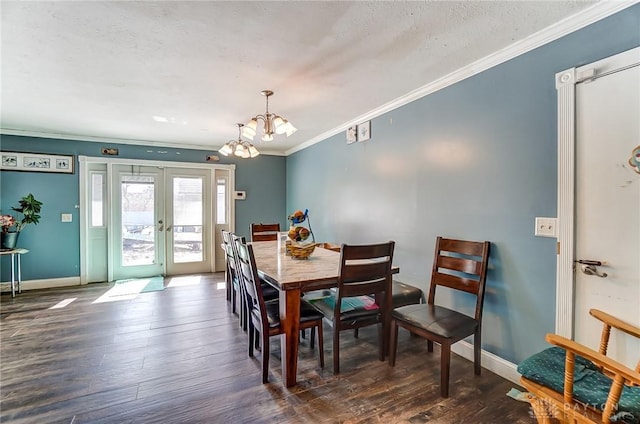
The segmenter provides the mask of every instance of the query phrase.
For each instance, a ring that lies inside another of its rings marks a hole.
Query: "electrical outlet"
[[[535,233],[534,231],[535,236],[548,237],[555,237],[557,236],[556,232],[557,220],[556,218],[542,217],[536,217],[535,220]]]

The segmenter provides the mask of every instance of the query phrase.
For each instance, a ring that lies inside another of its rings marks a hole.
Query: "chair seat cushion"
[[[379,307],[370,296],[356,296],[358,297],[344,298],[342,299],[341,308],[341,317],[342,321],[348,321],[357,318],[372,316],[372,317],[377,316],[379,312]],[[336,298],[334,294],[330,295],[330,296],[315,300],[312,303],[314,307],[330,320],[333,320]]]
[[[302,299],[301,301],[300,322],[302,323],[312,321],[320,320],[324,317],[322,313]],[[279,309],[279,300],[265,301],[267,317],[269,323],[269,327],[274,328],[280,326]]]
[[[517,370],[525,378],[563,394],[565,363],[565,350],[559,347],[554,346],[533,355],[519,364]],[[613,380],[603,374],[594,363],[576,354],[574,372],[574,398],[581,402],[602,410],[606,402],[610,388]],[[612,417],[612,421],[626,423],[640,423],[640,387],[632,387],[624,386],[616,414]]]
[[[278,289],[277,289],[267,282],[261,280],[261,285],[263,296],[266,302],[267,301],[279,298],[279,294]]]
[[[417,304],[404,306],[397,308],[392,311],[392,317],[399,321],[405,322],[411,325],[446,338],[458,339],[473,334],[477,326],[476,320],[464,314],[437,305],[425,304]]]
[[[422,290],[416,287],[394,280],[392,283],[392,302],[393,308],[414,304],[425,303],[424,294]]]

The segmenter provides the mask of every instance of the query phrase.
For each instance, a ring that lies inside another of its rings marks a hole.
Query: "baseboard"
[[[46,279],[22,281],[21,284],[22,291],[29,290],[52,288],[72,286],[77,286],[81,284],[79,275],[74,277],[68,277],[53,279]],[[2,292],[11,292],[11,287],[10,282],[0,282],[0,288]]]
[[[481,360],[482,367],[516,384],[519,384],[520,375],[517,371],[517,366],[514,364],[492,353],[482,350],[481,355],[482,355]],[[470,361],[473,361],[473,344],[463,340],[451,346],[452,351]]]

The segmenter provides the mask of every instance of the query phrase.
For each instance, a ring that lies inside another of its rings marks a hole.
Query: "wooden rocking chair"
[[[640,338],[640,329],[599,310],[591,309],[590,314],[604,323],[599,350],[593,350],[578,343],[555,334],[547,334],[546,340],[554,346],[530,357],[517,367],[522,376],[520,382],[530,393],[530,402],[539,424],[556,423],[640,423],[640,360],[634,370],[606,356],[611,328],[619,330],[627,334]]]

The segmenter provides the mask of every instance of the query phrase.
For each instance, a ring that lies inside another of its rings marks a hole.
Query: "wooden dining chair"
[[[420,288],[392,279],[392,307],[395,308],[412,304],[425,303],[426,301],[423,291]],[[342,246],[331,243],[322,243],[318,245],[325,249],[340,252]],[[358,338],[358,328],[354,328],[354,336]]]
[[[257,242],[258,241],[277,241],[277,234],[280,230],[280,223],[269,224],[255,223],[251,223],[250,226],[251,241]]]
[[[451,345],[473,334],[474,342],[474,373],[480,376],[481,368],[481,325],[490,246],[489,241],[479,242],[449,239],[438,237],[436,241],[435,253],[432,268],[430,288],[427,303],[400,307],[393,310],[391,314],[391,323],[389,365],[394,366],[396,360],[398,328],[403,327],[412,333],[427,339],[427,351],[433,352],[433,341],[441,345],[441,368],[440,389],[442,397],[448,398]],[[435,305],[435,295],[437,286],[446,287],[475,295],[475,306],[473,316],[466,315],[451,308]]]
[[[240,291],[240,282],[236,270],[237,263],[233,248],[232,239],[232,233],[225,230],[221,230],[222,238],[222,245],[225,255],[225,281],[227,293],[226,292],[227,300],[232,304],[232,311],[234,314],[238,314],[238,304],[241,300]]]
[[[590,314],[604,323],[598,352],[576,342],[555,334],[546,334],[546,341],[553,346],[531,356],[518,365],[518,371],[521,375],[520,383],[529,393],[528,398],[538,423],[543,424],[554,422],[567,423],[640,423],[640,359],[635,369],[631,369],[607,355],[610,334],[612,329],[640,339],[640,328],[625,322],[602,311],[591,308]]]
[[[340,370],[339,354],[340,348],[340,331],[378,324],[378,334],[379,359],[384,362],[387,351],[388,341],[387,335],[391,300],[391,271],[395,241],[390,241],[385,243],[362,245],[352,245],[342,244],[341,249],[340,265],[337,288],[334,294],[328,297],[316,301],[312,304],[325,315],[334,329],[333,340],[333,362],[334,374],[338,374]]]
[[[283,330],[279,316],[279,303],[278,298],[267,302],[263,295],[262,286],[259,279],[252,246],[236,239],[236,248],[238,252],[240,276],[247,294],[249,317],[248,323],[249,345],[249,356],[253,357],[256,338],[260,336],[262,355],[262,383],[268,383],[268,376],[270,349],[270,337],[282,334]],[[324,368],[324,358],[323,329],[322,325],[323,315],[304,300],[301,300],[300,321],[300,330],[311,328],[310,348],[314,348],[315,333],[317,328],[319,359],[320,368]]]
[[[245,238],[234,233],[229,233],[230,245],[232,253],[232,261],[234,265],[233,271],[238,281],[237,308],[239,312],[240,324],[244,331],[247,331],[248,327],[248,320],[249,312],[247,294],[244,286],[241,281],[240,270],[240,264],[239,253],[237,249],[238,243],[245,244],[246,242]],[[265,281],[259,278],[263,296],[266,302],[272,300],[279,298],[279,294],[277,289]]]

